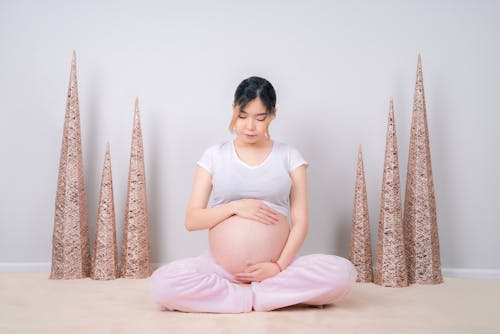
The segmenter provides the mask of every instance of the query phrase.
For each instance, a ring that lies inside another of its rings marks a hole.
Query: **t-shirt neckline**
[[[272,147],[270,152],[264,160],[264,161],[257,165],[252,166],[247,164],[239,158],[235,148],[234,141],[234,140],[229,141],[231,142],[232,153],[234,157],[239,163],[248,168],[253,169],[261,167],[266,164],[273,154],[276,148],[276,142],[274,139],[272,142]]]

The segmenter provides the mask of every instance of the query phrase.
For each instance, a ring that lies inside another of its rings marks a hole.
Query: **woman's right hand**
[[[260,200],[254,199],[243,199],[239,200],[233,201],[233,205],[234,209],[236,215],[244,218],[256,220],[262,223],[267,225],[274,224],[278,223],[280,218],[280,214],[275,210],[271,208],[265,204]]]

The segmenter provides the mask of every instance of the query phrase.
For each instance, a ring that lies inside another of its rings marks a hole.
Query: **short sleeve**
[[[206,170],[212,175],[213,173],[213,157],[214,147],[208,147],[203,153],[201,157],[197,162],[197,164]]]
[[[295,148],[291,146],[289,146],[288,159],[289,164],[288,165],[288,166],[290,174],[293,170],[302,165],[309,166],[309,164],[303,157],[299,151]]]

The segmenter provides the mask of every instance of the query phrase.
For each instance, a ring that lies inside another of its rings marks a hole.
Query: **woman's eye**
[[[244,116],[239,115],[238,118],[242,119],[246,119],[246,117]]]
[[[265,121],[267,117],[268,116],[265,116],[257,118],[258,121]]]

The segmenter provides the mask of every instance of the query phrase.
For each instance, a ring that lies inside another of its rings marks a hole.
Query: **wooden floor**
[[[151,304],[148,280],[119,279],[110,281],[95,281],[88,278],[79,280],[49,280],[46,273],[18,273],[14,274],[0,274],[0,333],[63,333],[67,334],[86,333],[240,333],[371,333],[396,333],[400,334],[421,333],[500,333],[500,280],[447,278],[442,285],[413,285],[403,288],[388,288],[369,283],[357,283],[350,295],[342,302],[321,309],[300,305],[269,312],[254,312],[243,314],[218,314],[159,311]]]

